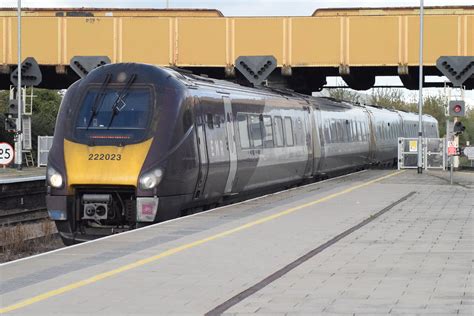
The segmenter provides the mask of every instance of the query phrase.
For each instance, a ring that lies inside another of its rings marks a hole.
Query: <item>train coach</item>
[[[418,120],[415,114],[369,106],[361,106],[326,98],[317,98],[264,87],[257,89],[177,71],[173,69],[141,64],[128,63],[102,66],[72,85],[65,95],[59,110],[52,147],[48,158],[47,179],[48,184],[47,207],[51,218],[55,221],[60,234],[66,244],[80,242],[192,213],[223,203],[321,178],[346,170],[355,170],[377,164],[390,166],[397,162],[397,137],[416,137],[418,133]],[[427,137],[438,137],[437,120],[425,114],[423,129]]]

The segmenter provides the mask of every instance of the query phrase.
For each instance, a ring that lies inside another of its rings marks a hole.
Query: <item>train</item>
[[[118,63],[101,66],[69,87],[60,105],[47,167],[47,208],[65,244],[73,244],[137,228],[257,195],[325,178],[338,173],[366,168],[373,165],[392,166],[397,163],[397,137],[418,137],[418,116],[412,113],[372,106],[353,104],[329,98],[304,95],[287,90],[262,86],[257,88],[222,80],[213,79],[177,69],[137,63]],[[438,137],[438,122],[431,116],[423,115],[423,136]]]

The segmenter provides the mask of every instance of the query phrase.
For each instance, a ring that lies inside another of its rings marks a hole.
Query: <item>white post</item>
[[[423,110],[422,112],[423,102],[423,33],[424,15],[424,11],[423,0],[420,0],[420,31],[419,38],[420,42],[419,53],[419,103],[418,107],[419,111],[419,120],[418,143],[418,160],[417,169],[419,174],[423,173],[422,172],[423,157],[422,156],[423,152],[422,151],[422,138],[423,122],[422,118]]]
[[[17,39],[18,61],[18,74],[17,93],[18,111],[17,128],[16,132],[15,153],[15,164],[17,169],[20,170],[22,169],[22,105],[23,107],[22,100],[21,77],[21,0],[18,0],[17,15]]]

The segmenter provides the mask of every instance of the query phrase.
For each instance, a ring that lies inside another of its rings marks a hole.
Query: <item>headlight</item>
[[[47,180],[50,185],[55,188],[61,188],[63,184],[63,178],[61,174],[52,167],[48,165],[47,170]]]
[[[162,170],[160,169],[156,169],[142,175],[139,180],[139,184],[140,188],[144,190],[148,190],[153,188],[157,186],[160,182],[162,178],[163,174]]]

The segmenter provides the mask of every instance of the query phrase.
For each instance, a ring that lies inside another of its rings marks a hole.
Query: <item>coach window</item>
[[[324,123],[324,127],[323,129],[326,143],[330,143],[331,141],[330,126],[329,121],[326,120]]]
[[[213,115],[211,113],[207,113],[206,118],[206,122],[209,129],[213,129],[214,128],[213,119]]]
[[[293,131],[292,121],[290,117],[285,117],[284,121],[285,135],[286,142],[287,146],[294,146]]]
[[[247,116],[246,114],[238,113],[237,116],[238,126],[239,130],[240,144],[242,149],[245,149],[250,147],[248,129],[248,121]]]
[[[361,132],[362,134],[361,127],[361,122],[356,122],[356,129],[357,139],[359,142],[362,141],[362,137]]]
[[[261,122],[259,116],[254,115],[250,115],[250,135],[251,143],[252,147],[262,147],[262,133]]]
[[[295,121],[296,124],[295,129],[295,144],[298,145],[304,145],[304,137],[303,126],[301,118],[297,118]]]
[[[273,137],[272,120],[270,116],[263,116],[264,138],[264,147],[269,148],[273,147],[274,145]]]
[[[221,116],[217,114],[216,114],[214,118],[214,123],[217,128],[220,128],[221,122]]]
[[[274,123],[275,127],[274,132],[275,130],[275,144],[277,147],[281,147],[284,146],[283,126],[282,118],[279,116],[275,116],[274,119]]]

